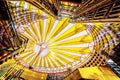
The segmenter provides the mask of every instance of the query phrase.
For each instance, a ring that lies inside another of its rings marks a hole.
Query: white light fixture
[[[34,48],[34,52],[42,57],[46,57],[44,56],[48,55],[49,51],[49,49],[47,45],[43,42],[42,42],[35,44]]]

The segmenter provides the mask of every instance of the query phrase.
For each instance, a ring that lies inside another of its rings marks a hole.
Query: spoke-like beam
[[[49,42],[50,46],[55,45],[62,42],[76,38],[84,35],[87,35],[87,33],[85,29],[84,31],[80,32],[79,33],[69,37],[58,41],[53,43],[53,41],[51,45]]]

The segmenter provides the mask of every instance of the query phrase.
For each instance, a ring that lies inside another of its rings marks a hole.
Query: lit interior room
[[[120,80],[120,0],[0,0],[0,80]]]

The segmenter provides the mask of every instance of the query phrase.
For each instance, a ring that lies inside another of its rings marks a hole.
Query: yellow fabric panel
[[[78,33],[86,29],[82,24],[76,24],[68,30],[63,34],[61,35],[57,38],[54,40],[57,41],[63,39],[64,39]]]
[[[82,47],[81,49],[80,47],[76,48],[72,47],[74,48],[60,48],[52,47],[51,50],[54,51],[61,50],[69,52],[73,52],[77,54],[84,54],[88,53],[86,54],[90,53],[90,51],[88,47],[84,48]]]
[[[56,45],[68,45],[77,44],[81,44],[88,43],[93,41],[91,36],[87,35],[83,35],[85,36],[82,36],[72,39],[58,43],[53,44]],[[63,33],[63,35],[64,35],[64,34]]]
[[[56,36],[60,31],[64,29],[69,22],[68,23],[69,18],[64,18],[60,21],[59,22],[54,31],[52,32],[51,37],[51,38]]]
[[[39,29],[38,31],[39,27],[36,25],[34,24],[36,23],[30,23],[30,28],[32,32],[31,34],[33,34],[33,35],[37,41],[38,43],[40,40],[39,33]]]
[[[56,20],[55,19],[51,17],[51,18],[48,19],[46,23],[46,35],[45,35],[47,40],[48,37],[51,37],[49,35],[51,31],[51,29],[52,29],[54,24]]]
[[[39,31],[41,36],[41,40],[43,40],[43,36],[44,36],[43,32],[44,24],[43,25],[44,21],[41,19],[37,22],[39,22],[37,27],[39,27]]]
[[[55,52],[57,53],[54,55],[59,56],[58,54],[60,54],[66,57],[66,58],[70,58],[69,59],[74,61],[75,58],[78,58],[80,61],[80,57],[75,56],[61,52],[56,50]],[[66,61],[67,61],[67,60],[66,59]]]
[[[24,1],[20,1],[19,4],[19,6],[24,6],[25,2]]]

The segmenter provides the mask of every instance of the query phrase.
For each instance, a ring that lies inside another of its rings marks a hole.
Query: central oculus
[[[47,45],[43,42],[38,42],[40,43],[36,43],[34,47],[34,51],[37,55],[41,55],[39,56],[44,57],[48,55],[49,51],[49,49]]]

